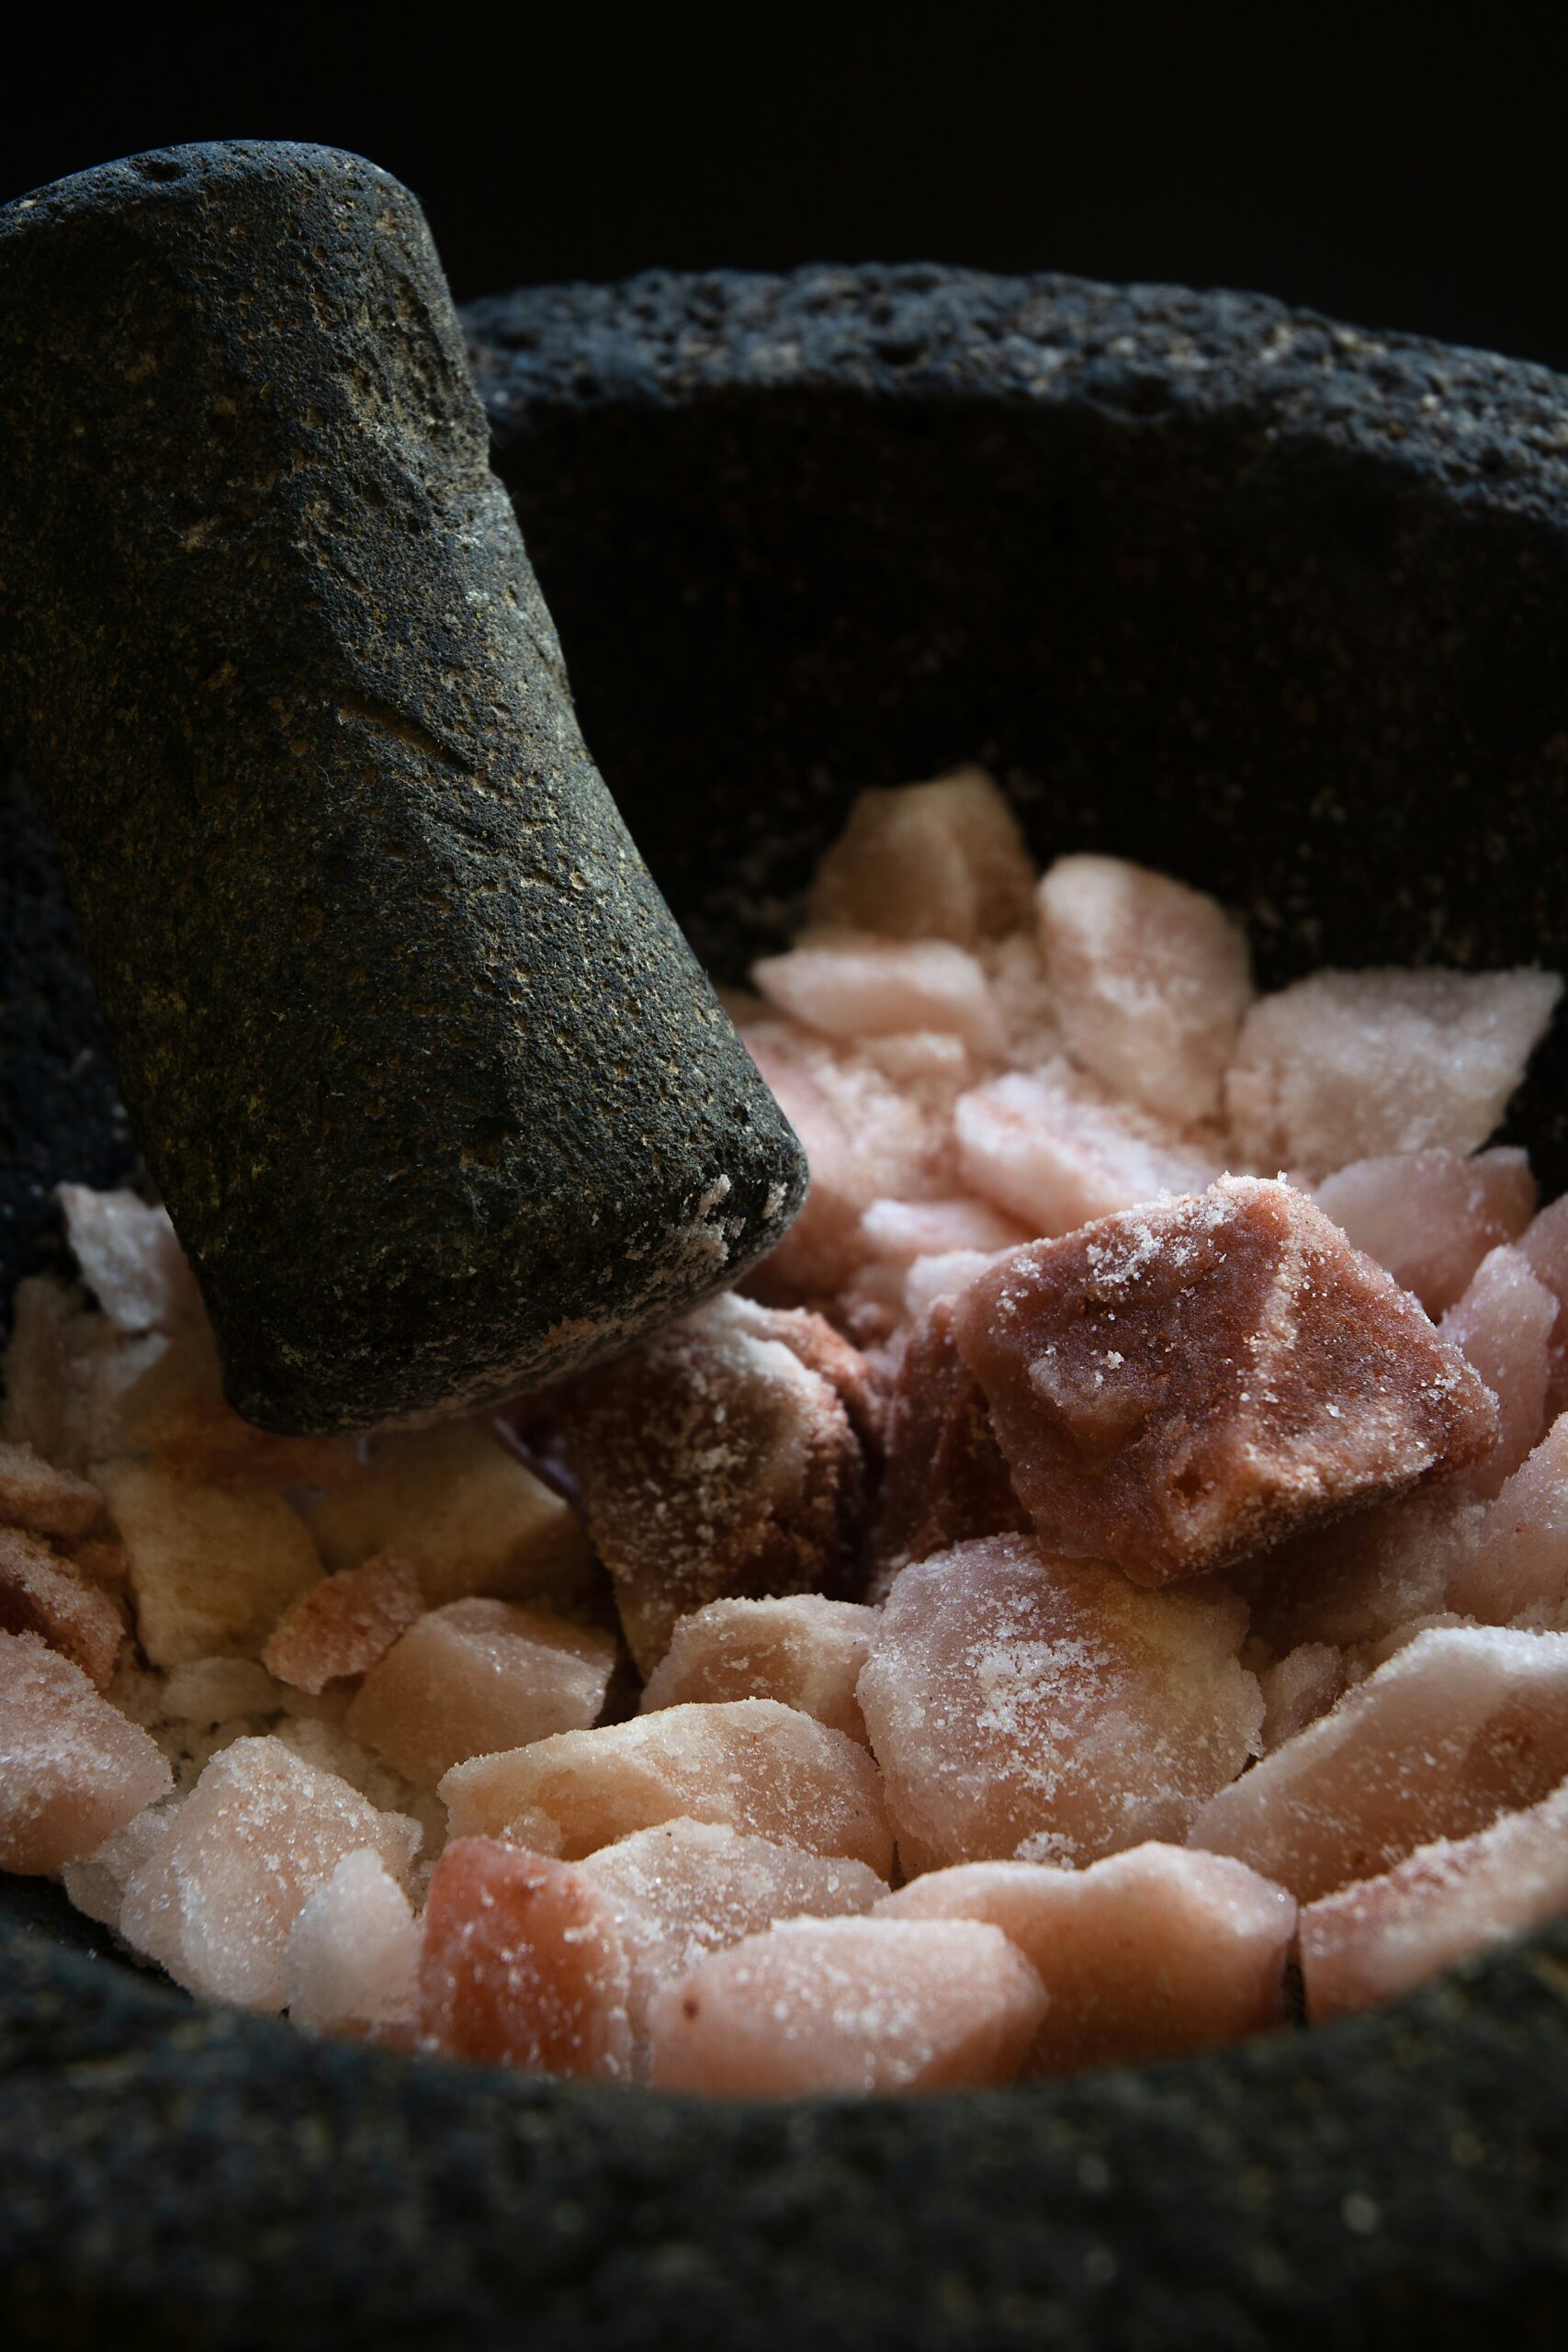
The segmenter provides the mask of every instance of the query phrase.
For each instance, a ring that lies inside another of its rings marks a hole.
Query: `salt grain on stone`
[[[32,1634],[0,1634],[0,1868],[29,1874],[56,1873],[65,1863],[85,1857],[143,1810],[170,1792],[170,1768],[147,1733],[100,1695],[83,1670]]]
[[[307,1900],[290,1930],[284,1959],[286,2002],[292,2023],[310,2032],[331,2033],[413,2024],[418,2015],[421,1936],[407,1893],[374,1848],[360,1848],[344,1856],[331,1874]]]
[[[609,1634],[502,1601],[475,1598],[430,1611],[413,1623],[368,1672],[344,1719],[349,1734],[373,1746],[414,1782],[432,1786],[454,1764],[591,1725],[600,1714],[617,1652]]]
[[[679,1621],[667,1653],[648,1680],[641,1704],[644,1713],[687,1701],[727,1701],[755,1697],[778,1700],[863,1743],[866,1736],[854,1690],[878,1623],[875,1609],[810,1594],[753,1600],[729,1600],[716,1601]]]

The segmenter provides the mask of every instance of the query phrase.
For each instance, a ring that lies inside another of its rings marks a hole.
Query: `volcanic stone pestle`
[[[0,733],[40,797],[62,853],[136,1134],[202,1283],[234,1406],[265,1427],[324,1431],[465,1406],[577,1369],[730,1281],[780,1236],[805,1193],[804,1159],[635,850],[580,737],[555,632],[499,482],[448,293],[417,202],[362,158],[306,145],[236,141],[158,152],[88,171],[0,209]]]

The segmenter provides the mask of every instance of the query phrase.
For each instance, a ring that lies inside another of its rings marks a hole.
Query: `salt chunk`
[[[854,1690],[878,1623],[876,1610],[812,1593],[764,1600],[719,1600],[679,1621],[665,1656],[648,1680],[641,1702],[644,1713],[683,1702],[761,1698],[778,1700],[863,1743],[866,1736]]]
[[[904,1283],[901,1301],[906,1317],[912,1321],[924,1315],[940,1301],[955,1299],[996,1263],[999,1254],[964,1250],[935,1254],[916,1259],[909,1266]]]
[[[57,1279],[42,1275],[27,1277],[18,1283],[14,1297],[11,1332],[0,1362],[0,1437],[17,1446],[29,1446],[49,1462],[77,1467],[85,1457],[75,1425],[73,1369],[69,1337],[75,1312],[72,1292]]]
[[[1039,1978],[1020,1951],[994,1927],[961,1919],[873,1918],[787,1921],[701,1962],[684,1979],[661,1989],[650,2005],[651,2079],[660,2088],[713,2095],[760,2096],[823,2092],[884,2094],[1004,2085],[1017,2077],[1047,2007]]]
[[[36,1634],[82,1668],[99,1690],[107,1685],[126,1630],[118,1606],[101,1588],[42,1540],[17,1528],[0,1526],[0,1628],[11,1634]]]
[[[1323,971],[1256,1002],[1246,1017],[1225,1087],[1227,1113],[1239,1152],[1255,1166],[1300,1168],[1320,1177],[1355,1161],[1438,1148],[1465,1155],[1485,1142],[1499,1120],[1552,1015],[1562,986],[1556,975],[1521,968],[1477,975],[1444,970]]]
[[[71,1473],[57,1470],[38,1455],[30,1444],[15,1445],[0,1442],[0,1524],[17,1527],[39,1536],[73,1539],[85,1536],[102,1509],[102,1498],[94,1486]]]
[[[874,1200],[863,1215],[861,1225],[869,1252],[875,1257],[907,1264],[919,1258],[958,1251],[997,1253],[1033,1238],[1028,1230],[982,1200],[966,1197],[913,1203],[886,1199]]]
[[[969,765],[932,781],[891,790],[869,789],[859,794],[842,832],[819,861],[807,909],[812,924],[875,932],[898,939],[945,939],[967,948],[1030,923],[1035,869],[1012,810],[985,770]]]
[[[907,1335],[889,1391],[886,1419],[886,1464],[869,1543],[874,1593],[881,1593],[907,1564],[975,1537],[1026,1531],[1031,1523],[1015,1493],[981,1387],[960,1357],[953,1334],[953,1300],[938,1300]]]
[[[130,1333],[172,1329],[202,1315],[202,1306],[195,1278],[165,1210],[149,1206],[129,1191],[98,1192],[80,1184],[62,1184],[58,1193],[65,1216],[67,1240],[84,1277],[116,1329]]]
[[[282,1681],[314,1694],[340,1678],[363,1674],[377,1664],[421,1615],[424,1606],[415,1571],[406,1561],[389,1552],[314,1583],[288,1604],[268,1638],[262,1655],[268,1671]]]
[[[1539,1212],[1519,1238],[1518,1249],[1533,1274],[1551,1291],[1560,1305],[1549,1344],[1548,1411],[1554,1418],[1568,1408],[1568,1197],[1567,1193]]]
[[[1187,1141],[1134,1105],[1121,1102],[1059,1057],[1034,1072],[1008,1072],[960,1097],[953,1113],[959,1172],[966,1188],[1022,1222],[1033,1235],[1066,1234],[1089,1221],[1166,1194],[1200,1192],[1221,1172],[1217,1156]]]
[[[1242,928],[1213,899],[1169,877],[1114,858],[1080,854],[1057,859],[1038,887],[1037,905],[1047,974],[1068,1051],[1080,1068],[1157,1115],[1187,1127],[1218,1114],[1223,1080],[1241,1021],[1253,997],[1248,950]]]
[[[437,2051],[537,2074],[615,2080],[630,2073],[631,2034],[626,2007],[629,1973],[610,1903],[585,1873],[568,1865],[484,1838],[463,1837],[448,1845],[434,1866],[423,1917],[419,2012],[422,2037]]]
[[[1450,1582],[1448,1599],[1455,1610],[1488,1624],[1524,1619],[1544,1627],[1560,1626],[1568,1606],[1568,1415],[1562,1415],[1483,1511],[1474,1554]]]
[[[284,1957],[286,2003],[293,2024],[310,2032],[325,2033],[414,2023],[419,2012],[420,1930],[407,1893],[374,1848],[360,1848],[344,1856],[328,1878],[308,1897],[290,1931]]]
[[[1557,1297],[1536,1278],[1520,1250],[1504,1245],[1490,1251],[1460,1300],[1442,1319],[1442,1337],[1460,1350],[1498,1399],[1500,1426],[1486,1453],[1472,1466],[1467,1483],[1472,1492],[1488,1498],[1495,1496],[1540,1439],[1546,1430],[1550,1342],[1559,1310]]]
[[[191,1723],[204,1729],[241,1717],[279,1713],[288,1695],[256,1659],[216,1656],[175,1667],[164,1679],[161,1713],[165,1720]]]
[[[1016,1861],[982,1862],[931,1871],[878,1904],[874,1918],[976,1918],[999,1928],[1031,1962],[1042,1981],[1048,2003],[1024,2072],[1055,2075],[1092,2065],[1131,2064],[1219,2045],[1284,2023],[1284,1972],[1297,1917],[1294,1898],[1234,1860],[1147,1841],[1075,1871]]]
[[[900,1033],[937,1031],[956,1035],[976,1055],[999,1058],[1004,1039],[981,964],[962,948],[939,939],[896,941],[871,934],[816,933],[785,953],[760,959],[752,967],[752,980],[767,1001],[792,1018],[829,1037],[852,1041]]]
[[[1452,1580],[1462,1574],[1481,1538],[1485,1508],[1466,1495],[1439,1485],[1314,1525],[1232,1571],[1227,1580],[1249,1603],[1249,1633],[1278,1657],[1303,1644],[1344,1648],[1380,1640],[1404,1624],[1444,1609]]]
[[[592,1724],[601,1712],[617,1652],[610,1635],[502,1601],[470,1598],[423,1615],[368,1671],[344,1721],[350,1735],[371,1744],[413,1781],[431,1786],[454,1764]]]
[[[1329,1643],[1303,1643],[1258,1674],[1265,1707],[1260,1745],[1265,1755],[1272,1753],[1331,1709],[1345,1690],[1348,1679],[1343,1652]]]
[[[739,1294],[729,1294],[728,1314],[733,1328],[763,1340],[776,1340],[795,1356],[807,1371],[822,1378],[839,1399],[868,1460],[880,1460],[886,1407],[886,1375],[880,1363],[847,1340],[818,1312],[770,1307]]]
[[[81,1860],[65,1861],[61,1875],[66,1894],[75,1910],[118,1932],[125,1886],[134,1872],[145,1863],[171,1828],[179,1810],[178,1799],[147,1806]]]
[[[125,1886],[119,1931],[132,1947],[163,1964],[178,1984],[198,1995],[260,2010],[279,2010],[288,1999],[286,1956],[290,1931],[310,1895],[327,1882],[344,1855],[369,1847],[400,1882],[405,1879],[421,1840],[418,1826],[403,1816],[379,1813],[344,1781],[303,1761],[275,1737],[239,1738],[211,1759],[166,1836]]]
[[[714,1822],[820,1854],[848,1856],[886,1878],[893,1855],[878,1772],[863,1747],[776,1701],[753,1699],[728,1702],[687,1702],[597,1729],[562,1734],[502,1755],[480,1756],[448,1771],[440,1784],[453,1835],[506,1835],[536,1850],[572,1860],[639,1830],[679,1816]]]
[[[1063,1052],[1064,1042],[1039,941],[1032,933],[1017,933],[984,944],[978,952],[989,982],[993,1006],[1002,1031],[1004,1057],[1010,1067],[1025,1070],[1036,1069]]]
[[[166,1667],[224,1651],[257,1653],[284,1607],[320,1577],[321,1564],[309,1528],[280,1496],[247,1486],[191,1483],[146,1464],[128,1461],[97,1464],[94,1472],[129,1554],[139,1638],[150,1661]]]
[[[1418,1297],[1429,1315],[1436,1317],[1457,1302],[1490,1250],[1519,1238],[1531,1221],[1537,1190],[1524,1151],[1500,1148],[1466,1158],[1447,1150],[1429,1150],[1355,1161],[1327,1177],[1316,1189],[1316,1203],[1351,1241]]]
[[[1179,1838],[1204,1802],[1238,1773],[1256,1748],[1264,1707],[1257,1682],[1237,1662],[1246,1611],[1233,1596],[1211,1590],[1146,1594],[1100,1563],[1054,1559],[1026,1537],[976,1541],[906,1567],[893,1588],[858,1691],[906,1874],[961,1861],[1014,1857],[1080,1863],[1151,1838]]]
[[[146,1731],[130,1721],[98,1693],[82,1669],[32,1634],[0,1633],[0,1868],[28,1874],[55,1873],[67,1862],[84,1858],[172,1788],[171,1770]]]
[[[1315,1723],[1212,1799],[1192,1823],[1190,1845],[1235,1855],[1308,1903],[1354,1879],[1376,1876],[1432,1839],[1469,1836],[1505,1810],[1536,1803],[1568,1772],[1568,1635],[1454,1626],[1424,1631]]]
[[[1201,1196],[1147,1206],[1011,1254],[962,1295],[953,1310],[957,1349],[987,1396],[998,1439],[1042,1543],[1053,1550],[1112,1561],[1137,1582],[1153,1585],[1224,1566],[1314,1521],[1475,1462],[1494,1438],[1496,1408],[1458,1350],[1440,1339],[1415,1300],[1363,1255],[1303,1195],[1283,1183],[1227,1177]]]

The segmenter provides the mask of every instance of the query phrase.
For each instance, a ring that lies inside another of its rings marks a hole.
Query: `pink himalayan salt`
[[[898,939],[946,939],[966,948],[1029,923],[1035,869],[1014,814],[985,770],[970,765],[933,781],[890,790],[869,789],[858,795],[842,832],[818,862],[807,910],[812,924],[873,931]]]
[[[61,1875],[66,1894],[74,1909],[118,1932],[124,1889],[132,1875],[144,1864],[172,1827],[180,1807],[178,1799],[148,1805],[82,1859],[65,1861]]]
[[[1291,1895],[1230,1858],[1195,1854],[1177,1847],[1148,1841],[1076,1871],[1016,1861],[978,1862],[931,1872],[880,1902],[874,1917],[978,1919],[998,1927],[1028,1959],[1043,1984],[1049,2002],[1024,2072],[1054,2075],[1097,2064],[1130,2064],[1221,2044],[1284,2023],[1284,1969],[1295,1927],[1296,1904]]]
[[[1491,1447],[1472,1467],[1467,1484],[1472,1492],[1492,1498],[1540,1440],[1547,1426],[1548,1349],[1559,1308],[1555,1296],[1532,1274],[1521,1251],[1504,1245],[1490,1251],[1460,1300],[1443,1318],[1442,1336],[1463,1353],[1499,1401],[1499,1428]]]
[[[840,1401],[869,1462],[880,1459],[886,1405],[886,1374],[879,1363],[842,1336],[824,1317],[811,1310],[774,1308],[732,1292],[729,1295],[732,1327],[761,1340],[774,1340],[787,1349],[807,1371],[823,1379]]]
[[[288,1696],[257,1660],[241,1657],[215,1657],[175,1667],[163,1678],[162,1718],[169,1723],[186,1723],[209,1729],[243,1715],[278,1713]]]
[[[145,1730],[130,1721],[97,1692],[83,1670],[32,1634],[0,1633],[0,1868],[28,1874],[55,1873],[65,1864],[87,1855],[173,1787],[170,1768]]]
[[[609,1634],[493,1600],[473,1599],[448,1604],[420,1618],[367,1673],[344,1720],[349,1736],[370,1745],[417,1785],[431,1786],[454,1764],[590,1725],[598,1719],[615,1660],[616,1645]]]
[[[1168,1193],[1199,1193],[1221,1172],[1218,1155],[1176,1134],[1057,1057],[1032,1073],[1009,1072],[959,1097],[953,1114],[959,1173],[966,1188],[1022,1222],[1032,1233],[1048,1237],[1070,1232],[1087,1222]]]
[[[854,1690],[879,1622],[876,1609],[811,1594],[758,1600],[721,1600],[680,1620],[669,1648],[647,1683],[640,1704],[644,1713],[687,1701],[727,1701],[755,1697],[777,1700],[863,1743],[866,1734]]]
[[[1232,1571],[1227,1580],[1249,1603],[1249,1634],[1278,1657],[1303,1644],[1328,1644],[1341,1648],[1379,1640],[1404,1624],[1444,1609],[1452,1579],[1462,1573],[1480,1540],[1485,1508],[1460,1491],[1440,1485],[1313,1526]]]
[[[39,1538],[17,1529],[0,1526],[0,1630],[37,1634],[80,1667],[99,1690],[107,1686],[126,1630],[118,1604],[98,1584]]]
[[[1349,1679],[1343,1651],[1328,1643],[1314,1642],[1301,1644],[1258,1675],[1265,1703],[1261,1739],[1263,1754],[1272,1754],[1336,1705]]]
[[[185,1480],[148,1464],[127,1461],[98,1464],[94,1472],[128,1552],[139,1639],[150,1662],[164,1668],[221,1651],[257,1653],[283,1609],[321,1574],[321,1564],[308,1527],[279,1496],[243,1484],[202,1484]]]
[[[1067,1048],[1079,1067],[1150,1112],[1184,1126],[1215,1115],[1240,1022],[1254,996],[1246,933],[1215,900],[1166,876],[1108,856],[1073,855],[1056,860],[1038,888],[1037,906],[1047,974]]]
[[[488,1419],[453,1422],[418,1430],[389,1433],[371,1441],[369,1462],[357,1476],[321,1498],[310,1510],[310,1522],[327,1567],[338,1572],[389,1550],[412,1567],[426,1602],[435,1606],[478,1594],[547,1607],[571,1603],[592,1588],[592,1562],[581,1523],[566,1499],[534,1473]]]
[[[1300,1168],[1319,1178],[1358,1160],[1438,1148],[1463,1155],[1483,1145],[1497,1123],[1555,1009],[1562,985],[1556,975],[1522,968],[1473,975],[1447,970],[1322,971],[1254,1004],[1246,1018],[1225,1087],[1227,1114],[1240,1155],[1257,1166]]]
[[[1537,1215],[1519,1239],[1518,1249],[1531,1271],[1559,1301],[1559,1311],[1549,1342],[1548,1412],[1553,1417],[1568,1408],[1568,1194],[1564,1194]]]
[[[820,1854],[848,1856],[887,1877],[893,1854],[877,1769],[860,1744],[776,1702],[757,1699],[721,1702],[687,1702],[597,1729],[561,1734],[508,1753],[477,1758],[448,1771],[439,1786],[454,1835],[506,1835],[537,1851],[574,1860],[644,1828],[681,1816],[717,1823]]]
[[[630,1975],[609,1900],[585,1873],[566,1864],[481,1838],[460,1837],[446,1847],[434,1867],[423,1917],[419,1983],[419,2020],[422,2038],[432,2047],[458,2056],[552,2075],[622,2080],[630,2073],[631,2032],[626,2007]]]
[[[371,1848],[400,1882],[405,1880],[422,1838],[417,1824],[404,1815],[379,1812],[344,1781],[305,1761],[274,1736],[233,1740],[207,1765],[167,1834],[125,1885],[119,1931],[131,1946],[162,1964],[178,1984],[196,1994],[259,2010],[280,2010],[288,1996],[285,1961],[290,1932],[307,1900],[349,1852]]]
[[[965,1250],[925,1256],[912,1261],[906,1275],[901,1302],[906,1318],[913,1322],[940,1301],[955,1299],[992,1266],[1002,1253],[986,1253]]]
[[[37,1535],[70,1540],[85,1536],[102,1510],[102,1498],[94,1486],[71,1473],[57,1470],[39,1457],[29,1444],[13,1445],[0,1442],[0,1524],[17,1527]]]
[[[864,1484],[862,1452],[834,1390],[779,1340],[759,1335],[751,1306],[726,1295],[610,1363],[569,1385],[560,1394],[560,1424],[598,1552],[614,1581],[626,1638],[639,1669],[649,1673],[663,1654],[679,1617],[716,1598],[840,1589],[851,1569]]]
[[[190,1335],[183,1331],[178,1342],[154,1332],[124,1339],[104,1315],[82,1310],[78,1293],[50,1276],[26,1277],[16,1291],[12,1332],[0,1365],[0,1387],[4,1393],[0,1434],[14,1444],[29,1444],[50,1463],[72,1472],[133,1447],[140,1421],[168,1390],[167,1363],[186,1367]],[[218,1380],[216,1351],[207,1336],[210,1379]]]
[[[1029,1520],[1016,1496],[981,1387],[960,1358],[953,1334],[953,1301],[937,1300],[910,1329],[904,1340],[888,1394],[885,1470],[874,1510],[869,1544],[875,1597],[908,1563],[974,1538],[1028,1530]]]
[[[1423,1845],[1382,1876],[1360,1881],[1304,1907],[1301,1919],[1301,1962],[1308,2016],[1314,2023],[1393,1999],[1438,1973],[1568,1911],[1568,1782],[1525,1811],[1507,1813],[1471,1837]]]
[[[415,1572],[406,1561],[384,1552],[356,1567],[343,1570],[310,1586],[289,1603],[271,1633],[261,1655],[268,1672],[284,1682],[315,1696],[333,1681],[364,1673],[376,1665],[423,1613],[424,1606]]]
[[[150,1206],[128,1191],[97,1192],[80,1184],[62,1184],[58,1193],[65,1216],[67,1238],[83,1276],[115,1328],[123,1332],[167,1331],[202,1316],[202,1306],[194,1276],[165,1210]]]
[[[608,1897],[629,1964],[628,2011],[636,2036],[645,2034],[649,2002],[660,1985],[683,1975],[708,1953],[732,1945],[784,1918],[864,1914],[887,1891],[886,1881],[859,1860],[812,1854],[797,1847],[740,1834],[727,1826],[679,1818],[634,1834],[591,1854],[578,1866]]]
[[[1537,1191],[1524,1151],[1500,1148],[1467,1158],[1441,1149],[1357,1160],[1326,1178],[1315,1190],[1317,1204],[1355,1246],[1385,1268],[1403,1287],[1413,1291],[1434,1318],[1457,1302],[1490,1249],[1517,1240],[1531,1221]]]
[[[1523,1620],[1543,1626],[1558,1626],[1568,1605],[1568,1415],[1562,1415],[1485,1510],[1473,1554],[1450,1581],[1447,1597],[1454,1610],[1488,1624]]]
[[[893,1587],[859,1694],[906,1874],[955,1862],[1015,1857],[1080,1864],[1151,1838],[1179,1838],[1208,1798],[1232,1780],[1256,1748],[1263,1708],[1256,1679],[1237,1663],[1246,1611],[1232,1595],[1212,1591],[1147,1594],[1101,1563],[1053,1559],[1029,1538],[998,1537],[964,1544],[905,1568]]]
[[[660,2088],[711,2095],[760,2096],[825,2092],[885,2094],[1005,2085],[1016,2078],[1046,2010],[1046,1996],[1031,1964],[997,1928],[968,1920],[871,1918],[787,1921],[703,1961],[682,1980],[661,1988],[649,2006],[650,2079]]]
[[[1434,1838],[1469,1836],[1505,1810],[1535,1803],[1568,1772],[1568,1636],[1453,1626],[1424,1630],[1319,1720],[1212,1800],[1192,1822],[1189,1844],[1237,1857],[1309,1902],[1352,1880],[1375,1876]]]
[[[1064,1043],[1039,942],[1032,933],[1016,933],[984,944],[978,952],[989,982],[993,1005],[1004,1032],[1004,1058],[1012,1069],[1034,1069],[1064,1051]]]
[[[752,980],[765,999],[787,1015],[827,1036],[852,1042],[881,1035],[925,1032],[952,1033],[982,1057],[1000,1058],[1003,1036],[981,965],[964,949],[942,940],[893,941],[868,933],[812,933],[784,954],[760,959],[752,967]]]
[[[412,2024],[418,2016],[421,1934],[407,1893],[376,1849],[363,1847],[344,1855],[329,1876],[307,1899],[289,1933],[284,1958],[286,2004],[292,2022],[307,2031],[327,2033]]]
[[[961,1251],[992,1254],[1018,1245],[1033,1237],[1015,1220],[1002,1215],[987,1202],[966,1196],[945,1200],[908,1202],[888,1199],[874,1200],[863,1214],[860,1224],[870,1253],[877,1258],[907,1264],[921,1257]]]
[[[998,1439],[1041,1541],[1050,1550],[1112,1561],[1139,1584],[1156,1585],[1224,1566],[1314,1521],[1473,1462],[1493,1440],[1496,1408],[1459,1351],[1439,1338],[1420,1308],[1300,1193],[1283,1183],[1226,1177],[1201,1197],[1149,1205],[1011,1254],[959,1298],[953,1319],[958,1350],[987,1396]]]

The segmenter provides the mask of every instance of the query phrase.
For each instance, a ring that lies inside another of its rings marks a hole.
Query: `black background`
[[[619,276],[648,266],[778,267],[810,259],[916,258],[1258,288],[1373,326],[1409,328],[1568,367],[1568,12],[1502,7],[1450,17],[1256,7],[1245,21],[1201,6],[1078,11],[949,6],[788,9],[515,5],[494,17],[426,3],[424,9],[218,10],[180,19],[129,10],[110,33],[92,18],[15,19],[0,76],[0,198],[119,153],[219,134],[299,137],[358,148],[404,178],[423,198],[459,299],[523,281]]]

